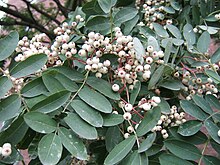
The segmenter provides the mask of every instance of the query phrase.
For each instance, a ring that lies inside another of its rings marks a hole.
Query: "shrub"
[[[141,0],[133,3],[116,0],[92,0],[69,14],[69,18],[62,25],[54,30],[56,39],[48,44],[48,37],[44,34],[36,34],[31,40],[24,36],[19,42],[19,36],[17,32],[12,32],[5,38],[0,41],[0,60],[6,62],[1,69],[0,86],[0,120],[3,124],[0,135],[0,145],[10,143],[11,156],[1,154],[0,163],[10,164],[23,159],[19,151],[27,148],[31,160],[30,164],[80,164],[98,164],[102,165],[125,164],[160,164],[164,165],[179,164],[219,164],[219,159],[213,155],[206,155],[205,151],[209,143],[219,153],[220,138],[219,125],[220,118],[219,113],[220,106],[219,99],[219,86],[220,80],[219,73],[220,48],[213,53],[208,52],[211,37],[218,37],[219,31],[218,22],[219,24],[218,4],[201,1],[157,1],[148,0],[143,5]],[[203,143],[202,152],[196,147]],[[206,128],[207,134],[201,131],[202,126]],[[192,118],[186,118],[187,113]],[[16,53],[12,54],[15,49]]]

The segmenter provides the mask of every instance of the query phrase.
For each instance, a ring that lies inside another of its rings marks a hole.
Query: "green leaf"
[[[153,144],[146,152],[145,150],[145,154],[149,156],[152,156],[160,152],[163,146],[157,144]]]
[[[211,61],[212,63],[216,63],[220,61],[220,46],[211,57]]]
[[[44,83],[47,88],[51,93],[55,93],[63,90],[67,90],[71,92],[75,92],[79,89],[78,88],[77,84],[64,75],[56,71],[50,71],[48,72],[44,74],[43,74],[42,78]]]
[[[175,91],[181,90],[184,86],[180,81],[176,80],[168,80],[170,79],[166,80],[159,84],[160,87],[165,87],[163,88],[169,89]]]
[[[139,20],[139,15],[136,15],[134,18],[125,22],[124,22],[123,26],[124,24],[123,33],[124,35],[128,35],[133,31],[131,30],[135,27]]]
[[[201,129],[202,125],[203,124],[199,121],[195,120],[190,120],[188,121],[187,121],[179,126],[178,133],[182,135],[183,136],[191,136],[195,134]]]
[[[161,98],[161,101],[158,105],[158,107],[160,107],[162,113],[165,114],[170,114],[170,106],[168,102],[163,98]]]
[[[211,119],[209,119],[204,122],[205,127],[209,134],[213,139],[215,141],[219,144],[220,144],[220,139],[218,135],[218,132],[220,129]]]
[[[175,13],[175,11],[172,7],[164,6],[164,10],[166,13],[173,14]]]
[[[205,164],[206,165],[219,165],[220,159],[217,158],[213,156],[208,155],[204,155],[202,158],[202,160]]]
[[[93,15],[100,15],[105,14],[100,7],[97,1],[98,0],[92,0],[92,1],[85,3],[82,8],[83,12],[88,16]]]
[[[90,124],[95,127],[102,127],[103,123],[103,119],[100,113],[88,105],[84,102],[80,100],[73,100],[71,104],[72,107],[81,118]]]
[[[149,134],[145,140],[141,143],[139,148],[138,149],[138,153],[140,153],[144,152],[150,148],[153,144],[154,140],[155,142],[156,137],[156,133],[155,132],[150,134]]]
[[[131,92],[130,98],[130,102],[129,103],[133,105],[134,105],[134,104],[139,93],[141,88],[141,82],[139,81],[137,81],[134,86],[134,88]]]
[[[220,102],[219,101],[215,96],[211,95],[206,95],[205,98],[207,102],[208,102],[210,106],[216,108],[216,109],[220,109]]]
[[[11,76],[17,78],[26,76],[34,73],[41,69],[45,64],[47,60],[47,56],[44,54],[39,54],[31,56],[24,61],[20,62],[14,67],[12,69],[10,73],[11,73]]]
[[[106,158],[104,162],[104,165],[112,165],[117,163],[123,159],[130,151],[134,145],[136,140],[135,136],[133,135],[121,142],[116,146],[114,148],[109,154]]]
[[[195,44],[196,40],[196,36],[193,30],[193,26],[192,25],[187,23],[183,28],[183,35],[188,44],[188,45],[192,45]]]
[[[37,78],[31,81],[22,88],[21,92],[22,96],[27,97],[31,97],[40,96],[38,95],[44,94],[48,92],[44,84],[43,83],[42,78],[40,77],[38,78]]]
[[[199,38],[197,44],[197,48],[199,52],[203,53],[207,52],[210,44],[211,39],[210,34],[206,31],[204,32],[203,32],[201,36]]]
[[[155,30],[157,35],[163,38],[168,38],[169,36],[169,35],[165,29],[164,30],[163,26],[157,23],[153,23],[154,30]]]
[[[14,31],[12,32],[4,38],[3,37],[0,41],[0,61],[2,61],[9,57],[14,51],[17,46],[19,40],[19,36],[18,32]]]
[[[21,99],[18,94],[15,94],[11,95],[5,99],[3,100],[1,100],[0,105],[0,122],[5,121],[19,115],[21,112]]]
[[[206,135],[200,131],[195,134],[192,136],[188,136],[186,137],[179,134],[178,133],[178,127],[171,127],[170,129],[169,127],[169,132],[171,136],[179,140],[182,140],[186,142],[190,143],[194,145],[204,144],[208,139]]]
[[[182,37],[180,30],[175,26],[173,25],[166,25],[167,29],[169,30],[172,35],[178,39],[181,39]]]
[[[210,70],[206,70],[205,72],[209,77],[213,79],[213,80],[216,84],[220,83],[220,76],[218,75],[219,74],[214,71]]]
[[[163,74],[165,66],[163,65],[162,65],[158,68],[157,69],[153,74],[151,77],[154,77],[150,79],[148,86],[148,90],[153,89],[155,88],[156,84],[159,80]]]
[[[181,100],[180,103],[181,108],[187,113],[196,118],[202,121],[206,119],[208,116],[207,114],[202,111],[199,107],[189,101],[185,100]]]
[[[211,22],[215,22],[219,20],[214,16],[216,15],[209,15],[211,16],[207,16],[205,19],[205,20]]]
[[[87,81],[86,82],[87,84],[101,93],[106,96],[114,100],[120,100],[120,94],[115,92],[113,92],[112,87],[112,85],[108,82],[102,79],[101,79],[94,77],[88,77]]]
[[[171,45],[173,45],[171,40],[169,40],[166,45],[164,55],[164,64],[167,64],[169,60],[171,54],[172,48],[173,46]]]
[[[45,135],[40,141],[38,147],[38,155],[40,160],[42,164],[47,165],[57,164],[59,161],[61,157],[63,148],[62,145],[60,138],[55,134],[53,133],[52,133]]]
[[[142,64],[143,64],[144,60],[144,58],[143,58],[146,53],[146,52],[143,45],[140,40],[136,37],[134,37],[133,40],[135,53],[137,53],[135,55],[137,60]]]
[[[216,143],[215,141],[211,139],[210,142],[210,143],[212,147],[216,152],[220,153],[220,144]]]
[[[119,144],[123,139],[122,135],[118,126],[113,126],[115,127],[109,127],[107,131],[105,137],[105,141],[106,149],[109,153],[117,144]]]
[[[97,132],[95,128],[87,123],[83,120],[76,114],[72,113],[68,113],[67,117],[64,118],[64,120],[69,127],[77,134],[83,138],[88,139],[96,139],[97,137]]]
[[[90,18],[86,24],[86,27],[90,30],[91,30],[102,33],[106,33],[106,34],[110,32],[110,29],[111,25],[108,17],[107,19],[105,16],[95,16],[91,18]]]
[[[122,23],[123,23],[132,19],[138,14],[138,12],[135,8],[127,7],[123,7],[123,8],[118,11],[120,12],[117,12],[113,19],[113,21],[115,25],[115,26],[119,26],[120,27]]]
[[[78,137],[71,131],[63,127],[60,127],[58,130],[58,136],[60,137],[61,141],[64,146],[71,154],[72,155],[78,159],[82,160],[86,160],[87,158],[87,153],[86,148],[81,139]]]
[[[189,162],[174,155],[165,153],[166,154],[163,154],[159,156],[160,164],[163,165],[169,165],[167,164],[172,165],[193,165],[193,164]]]
[[[84,79],[83,73],[82,75],[80,72],[79,72],[73,69],[69,68],[65,66],[59,66],[57,67],[53,67],[48,69],[50,70],[54,70],[64,75],[70,79],[70,80],[75,81],[83,81]]]
[[[13,87],[13,85],[11,81],[8,77],[4,76],[0,77],[0,98],[4,97],[7,92]]]
[[[156,126],[157,123],[160,118],[161,114],[161,111],[159,107],[157,107],[153,108],[154,109],[148,111],[145,116],[141,123],[140,124],[137,129],[137,131],[136,131],[138,136],[142,136],[149,132],[154,126]]]
[[[56,130],[57,125],[56,121],[52,119],[47,115],[40,112],[29,112],[24,115],[24,119],[28,126],[35,131],[41,133],[50,133]]]
[[[70,92],[66,91],[60,91],[62,92],[58,92],[51,95],[47,97],[33,106],[31,110],[33,111],[37,111],[40,112],[47,113],[51,112],[57,109],[63,105],[69,98],[71,94]]]
[[[188,160],[196,160],[200,159],[201,155],[201,154],[198,148],[191,144],[183,141],[177,140],[166,140],[164,143],[165,147],[168,148],[169,151],[180,158]]]
[[[152,46],[153,47],[155,51],[159,51],[160,49],[160,47],[156,38],[152,36],[149,36],[148,39],[148,46]]]
[[[108,0],[102,1],[104,0],[98,0],[99,5],[101,8],[106,14],[110,12],[111,8],[115,6],[117,2],[117,0]]]
[[[114,126],[122,123],[124,120],[123,116],[119,114],[105,114],[107,115],[103,115],[103,119],[104,121],[103,126],[109,127],[110,126]]]
[[[176,10],[179,11],[181,8],[179,2],[175,0],[171,0],[170,2],[172,7]]]
[[[148,158],[146,154],[140,154],[136,151],[135,150],[132,154],[128,155],[126,159],[122,161],[120,165],[148,165],[149,161],[148,163]]]
[[[206,100],[202,97],[198,95],[193,95],[192,98],[196,105],[198,105],[201,109],[205,111],[206,113],[211,114],[213,113],[213,111],[211,107]]]
[[[78,93],[79,97],[89,105],[94,108],[101,112],[106,113],[111,113],[112,111],[112,107],[110,103],[104,96],[97,92],[93,90],[86,86],[84,86],[82,90]]]
[[[11,145],[16,145],[20,142],[21,142],[25,135],[28,129],[29,128],[25,122],[24,123],[23,117],[19,117],[15,120],[14,120],[12,124],[4,131],[0,133],[0,144],[1,146],[5,143],[7,142],[13,144]]]

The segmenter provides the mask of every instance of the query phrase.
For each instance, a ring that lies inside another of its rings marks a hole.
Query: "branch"
[[[35,18],[34,17],[32,12],[30,8],[30,3],[29,3],[25,0],[21,0],[26,3],[27,9],[30,16],[35,23],[36,24],[38,24]]]
[[[15,20],[13,21],[8,22],[10,21],[5,22],[7,21],[0,21],[0,25],[7,26],[11,26],[15,25],[26,26],[37,29],[39,31],[46,34],[52,41],[55,37],[54,33],[46,29],[36,25],[37,24],[34,24],[26,22],[18,21]]]
[[[34,22],[33,21],[33,20],[20,13],[19,12],[5,7],[1,6],[0,7],[0,11],[2,11],[17,18],[19,18],[26,22],[32,23],[36,23]]]
[[[33,20],[22,14],[14,10],[1,6],[0,7],[0,11],[4,11],[6,13],[15,17],[15,18],[19,18],[23,21],[17,22],[19,21],[14,20],[14,25],[18,25],[27,26],[34,28],[35,28],[41,32],[45,33],[46,34],[47,34],[50,39],[54,39],[55,37],[56,36],[52,32],[48,30],[42,25],[38,23],[33,21]],[[5,26],[7,26],[7,22],[6,24],[4,23]]]
[[[53,0],[57,5],[59,9],[65,17],[66,18],[68,18],[68,12],[66,7],[65,9],[64,5],[63,7],[59,0]]]
[[[43,15],[53,21],[58,25],[62,24],[61,23],[61,22],[57,20],[57,19],[45,12],[38,8],[36,5],[32,4],[26,0],[22,0],[26,3],[28,3],[29,6],[34,9],[39,13]]]

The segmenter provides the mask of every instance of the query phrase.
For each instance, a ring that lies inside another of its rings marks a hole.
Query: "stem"
[[[202,151],[202,155],[200,159],[199,158],[199,162],[198,165],[201,165],[203,156],[204,156],[205,151],[209,143],[210,139],[208,136],[208,140],[206,142],[204,147]]]
[[[216,112],[212,114],[206,119],[205,120],[204,122],[208,121],[207,120],[215,115],[220,113],[219,111],[217,112]]]
[[[110,21],[111,25],[110,29],[111,33],[111,40],[113,40],[113,20],[112,13],[112,9],[111,7],[110,14]]]
[[[138,149],[140,146],[140,145],[137,134],[134,128],[134,133],[137,143]],[[129,124],[129,125],[133,127],[130,121],[128,120],[127,120]],[[126,112],[122,106],[122,109],[125,114]]]
[[[74,99],[78,94],[84,86],[88,77],[89,73],[89,71],[85,74],[85,78],[82,84],[75,94],[74,94],[68,103],[67,103],[62,112],[64,113],[67,108]]]

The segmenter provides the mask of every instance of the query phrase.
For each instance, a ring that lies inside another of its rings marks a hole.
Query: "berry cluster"
[[[4,143],[2,147],[0,147],[0,155],[4,157],[6,157],[10,156],[12,152],[11,145],[10,143],[5,143],[5,145]]]
[[[144,26],[145,25],[152,29],[153,29],[153,22],[158,22],[164,24],[172,24],[172,20],[166,18],[166,14],[164,10],[164,6],[170,6],[170,4],[169,0],[146,0],[142,7],[143,7],[144,17],[144,22],[140,22],[139,26],[140,25]],[[140,1],[136,1],[136,5],[138,9],[140,5]]]
[[[151,99],[147,100],[146,98],[142,98],[139,102],[137,106],[133,106],[132,104],[128,103],[127,102],[123,100],[118,103],[118,105],[123,111],[124,112],[123,117],[127,122],[128,120],[129,125],[126,130],[128,131],[125,133],[124,134],[124,138],[128,138],[130,135],[130,134],[135,132],[135,129],[137,129],[141,121],[141,119],[138,123],[133,120],[132,119],[132,115],[138,115],[142,120],[143,118],[142,114],[146,113],[147,116],[147,111],[151,110],[154,107],[158,106],[158,105],[161,101],[160,97],[154,96]],[[118,114],[118,112],[117,111],[113,111],[114,114]]]
[[[13,85],[13,87],[6,93],[4,97],[5,97],[5,98],[9,96],[13,93],[15,93],[13,92],[19,93],[22,88],[24,85],[24,78],[20,77],[22,78],[15,78],[11,76],[10,75],[9,70],[7,69],[3,71],[4,75],[5,76],[9,78],[7,79],[10,79]]]
[[[197,95],[209,94],[213,94],[216,98],[217,96],[218,91],[217,87],[212,78],[206,77],[207,78],[201,77],[200,78],[201,73],[204,73],[206,69],[213,70],[213,69],[217,71],[219,70],[219,65],[215,64],[212,65],[198,66],[194,69],[187,68],[182,62],[183,68],[180,68],[178,67],[176,72],[172,75],[176,78],[182,80],[182,82],[185,86],[184,91],[185,91],[187,96],[186,97],[187,100],[190,100],[192,95],[199,94]]]
[[[161,132],[162,136],[165,140],[169,136],[166,129],[167,128],[175,126],[181,125],[181,124],[186,122],[185,115],[185,113],[183,112],[178,112],[178,108],[174,105],[175,106],[172,106],[170,110],[170,114],[165,114],[161,115],[161,117],[157,124],[152,130],[152,132],[159,131],[157,132]]]

